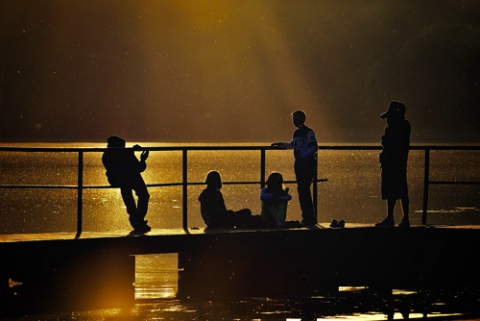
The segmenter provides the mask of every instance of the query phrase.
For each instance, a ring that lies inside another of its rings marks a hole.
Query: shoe
[[[141,233],[145,233],[151,231],[151,227],[147,225],[143,225],[145,226],[141,226],[134,229],[135,232]]]
[[[312,220],[302,220],[302,222],[303,226],[307,227],[311,227],[316,226],[316,222],[313,218]]]
[[[385,218],[384,220],[374,225],[377,227],[394,227],[394,220],[390,218]]]
[[[277,222],[276,223],[276,227],[279,228],[286,228],[287,226],[285,222],[279,221]]]
[[[345,224],[345,222],[346,221],[342,220],[338,222],[337,227],[342,228],[344,228]]]
[[[330,227],[338,227],[338,223],[337,220],[333,219],[335,220],[331,220],[333,221],[331,222]]]
[[[149,220],[147,220],[143,222],[143,224],[141,223],[135,226],[135,231],[140,232],[147,232],[151,231],[151,227],[147,225],[148,221]]]
[[[399,227],[408,227],[406,228],[410,227],[410,224],[409,219],[407,219],[403,218],[401,222],[398,226]]]

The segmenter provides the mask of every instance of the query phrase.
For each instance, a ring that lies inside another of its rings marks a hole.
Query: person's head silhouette
[[[220,173],[217,171],[213,170],[208,172],[206,177],[205,182],[206,183],[208,187],[214,187],[218,189],[221,189],[223,184],[222,185],[222,181]]]
[[[267,185],[269,189],[282,189],[283,187],[283,177],[280,173],[276,172],[272,172],[269,176],[266,182]]]
[[[404,104],[404,103],[397,101],[391,101],[387,110],[383,113],[380,116],[381,119],[388,118],[402,118],[405,116],[406,108]]]
[[[306,119],[306,115],[304,111],[300,110],[297,110],[292,113],[293,122],[296,127],[300,127],[304,125]]]
[[[126,145],[126,140],[118,136],[110,136],[107,140],[107,146],[110,147],[125,147]]]

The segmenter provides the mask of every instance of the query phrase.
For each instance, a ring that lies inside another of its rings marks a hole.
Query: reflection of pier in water
[[[441,291],[445,293],[478,293],[480,282],[476,263],[477,249],[480,239],[480,226],[433,227],[417,226],[409,228],[378,228],[350,223],[343,229],[327,228],[328,224],[320,224],[315,228],[308,228],[245,230],[222,230],[207,232],[198,229],[154,230],[147,236],[131,237],[121,233],[83,233],[81,238],[75,239],[75,234],[0,235],[0,251],[5,259],[2,264],[2,304],[10,309],[39,308],[71,308],[124,306],[134,303],[135,255],[178,253],[178,298],[182,300],[221,300],[245,297],[294,297],[322,295],[338,295],[340,287],[351,286],[368,288],[370,292],[388,293],[393,289],[420,291]],[[10,278],[23,284],[7,289],[5,284]]]

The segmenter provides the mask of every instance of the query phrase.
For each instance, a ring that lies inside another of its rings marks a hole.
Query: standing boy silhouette
[[[311,128],[305,125],[306,116],[305,112],[301,110],[297,110],[292,113],[292,119],[293,123],[297,128],[293,134],[293,138],[291,142],[281,142],[273,143],[271,146],[294,150],[294,167],[297,183],[299,199],[302,212],[302,223],[306,226],[314,226],[317,222],[317,218],[314,207],[311,191],[311,186],[316,170],[316,160],[318,149],[318,144],[315,133]]]
[[[141,149],[139,145],[136,145],[131,148],[125,148],[126,142],[123,138],[116,136],[110,136],[107,141],[108,150],[104,152],[102,159],[108,180],[112,187],[120,187],[121,194],[129,216],[129,221],[135,232],[141,233],[150,231],[151,227],[147,225],[148,221],[144,220],[148,210],[148,205],[150,196],[141,174],[146,168],[146,160],[149,155],[149,151],[142,151],[139,162],[133,151]],[[134,190],[138,199],[136,204],[133,194]]]

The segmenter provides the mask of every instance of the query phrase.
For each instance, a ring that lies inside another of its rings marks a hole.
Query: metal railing
[[[423,226],[427,224],[427,216],[429,192],[429,185],[480,185],[480,181],[462,181],[430,180],[430,157],[431,151],[480,151],[480,146],[449,145],[428,145],[422,146],[418,145],[416,146],[410,146],[410,150],[417,150],[424,151],[424,166],[423,189],[422,221]],[[319,146],[320,150],[375,150],[382,151],[382,146],[374,146],[356,145],[354,146]]]
[[[188,151],[260,151],[260,156],[259,181],[246,181],[224,182],[224,184],[258,184],[262,187],[265,186],[266,178],[266,152],[270,150],[280,150],[276,147],[266,146],[189,146],[163,147],[143,147],[136,150],[163,151],[180,151],[182,154],[182,181],[175,183],[164,183],[148,184],[147,187],[178,186],[182,186],[183,220],[182,224],[184,229],[188,229],[188,210],[187,206],[188,196],[187,186],[192,185],[197,185],[204,184],[204,182],[190,182],[188,179]],[[84,163],[84,153],[103,153],[108,148],[67,148],[59,147],[55,148],[41,147],[0,147],[0,152],[23,152],[34,153],[38,152],[59,153],[78,153],[78,172],[77,185],[0,185],[0,188],[12,189],[16,188],[65,189],[77,189],[77,239],[82,232],[83,218],[83,189],[115,188],[107,185],[84,185],[83,181]],[[427,215],[429,192],[429,185],[480,185],[480,181],[438,181],[430,180],[430,155],[431,151],[436,150],[451,151],[455,150],[468,151],[480,151],[480,146],[436,146],[428,145],[426,146],[411,146],[409,150],[424,150],[424,156],[423,201],[422,216],[422,224],[427,225]],[[322,150],[354,150],[361,151],[376,150],[380,151],[382,146],[362,145],[331,145],[325,146],[319,145],[319,157],[321,157]],[[315,209],[317,208],[317,194],[318,183],[327,181],[327,178],[318,179],[316,171],[313,186],[313,194]],[[285,181],[285,183],[295,183],[295,181]]]

